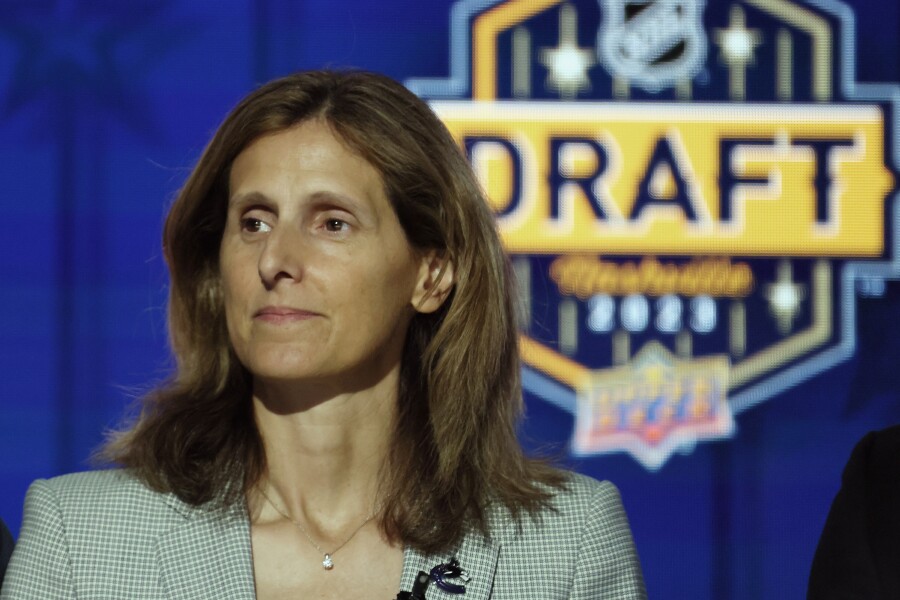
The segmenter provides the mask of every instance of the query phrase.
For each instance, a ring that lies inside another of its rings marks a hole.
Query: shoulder
[[[861,439],[854,449],[853,457],[877,467],[884,467],[900,471],[900,424],[886,429],[871,432]]]
[[[68,501],[89,501],[93,499],[101,499],[148,496],[155,494],[127,471],[120,469],[109,469],[68,474],[48,479],[38,479],[31,485],[32,489],[45,490],[53,493],[61,499]]]
[[[900,426],[894,426],[882,430],[870,432],[858,442],[844,468],[842,479],[842,489],[857,489],[869,495],[869,500],[878,502],[884,499],[884,495],[900,496]]]
[[[34,482],[27,492],[20,536],[12,557],[3,590],[4,597],[29,598],[76,597],[77,588],[86,596],[108,589],[132,590],[151,589],[156,576],[146,565],[153,564],[158,540],[184,519],[168,495],[152,491],[125,471],[111,470],[73,474]],[[117,597],[129,597],[131,592],[123,591]]]
[[[13,537],[5,524],[0,518],[0,585],[2,585],[3,578],[5,573],[6,567],[12,553],[14,542]]]
[[[572,473],[568,477],[564,488],[553,490],[549,504],[537,514],[522,517],[518,522],[506,515],[492,531],[494,541],[500,545],[500,556],[495,582],[496,588],[510,593],[498,597],[520,598],[511,590],[522,589],[523,577],[534,579],[527,582],[528,588],[537,594],[531,597],[602,598],[630,599],[645,597],[641,568],[629,525],[617,488],[611,483]]]
[[[564,489],[558,490],[554,493],[552,506],[563,512],[575,512],[624,513],[619,492],[615,485],[609,481],[600,481],[587,476],[576,473],[570,473]]]
[[[896,509],[900,502],[900,425],[868,433],[856,445],[843,471],[841,486],[833,501],[818,543],[810,572],[808,598],[825,598],[843,594],[856,597],[894,597],[900,594],[900,578],[897,574],[896,565],[900,558],[900,512]]]
[[[844,470],[841,493],[860,500],[855,507],[863,511],[873,549],[879,557],[890,551],[895,558],[900,557],[900,544],[895,543],[900,537],[900,513],[897,509],[900,504],[900,425],[867,434],[857,445]],[[898,589],[900,589],[900,578],[898,578]]]
[[[44,480],[37,480],[30,487],[26,497],[23,524],[42,524],[63,529],[70,543],[88,542],[99,537],[113,537],[127,532],[128,536],[141,538],[156,535],[173,524],[183,520],[179,510],[182,505],[176,498],[150,489],[125,470],[105,470],[71,474]]]
[[[500,526],[494,530],[495,537],[500,537],[503,542],[514,542],[523,536],[560,537],[572,541],[571,534],[582,531],[589,526],[595,526],[599,523],[618,524],[623,521],[627,528],[627,521],[618,489],[610,481],[601,481],[576,473],[568,473],[564,487],[547,489],[551,494],[550,500],[545,507],[535,514],[523,516],[517,523],[504,510],[498,520]]]
[[[125,470],[113,469],[107,470],[75,473],[44,480],[37,480],[30,486],[27,498],[31,500],[50,502],[54,504],[64,513],[86,513],[101,512],[108,518],[123,512],[129,513],[135,510],[145,514],[160,510],[172,503],[170,495],[153,491]]]

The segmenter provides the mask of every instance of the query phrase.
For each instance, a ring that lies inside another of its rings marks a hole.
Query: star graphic
[[[548,78],[548,86],[559,91],[563,97],[572,98],[579,92],[590,88],[590,82],[587,76],[587,69],[596,63],[591,50],[581,49],[574,45],[568,44],[562,44],[556,48],[542,50],[541,61],[550,71]]]
[[[784,335],[788,334],[793,326],[793,322],[799,313],[801,304],[806,295],[806,285],[793,283],[791,262],[783,260],[778,264],[776,281],[765,286],[764,293],[769,303],[769,310],[775,318],[779,331]]]
[[[150,135],[159,129],[152,123],[152,114],[135,82],[158,61],[161,56],[175,48],[186,38],[191,28],[190,23],[170,24],[162,20],[172,0],[136,0],[100,3],[89,0],[7,0],[3,18],[0,22],[0,38],[11,44],[16,56],[9,81],[1,82],[5,91],[0,98],[0,115],[7,118],[26,109],[38,108],[44,114],[41,123],[52,130],[72,119],[74,114],[98,116],[107,120],[111,115],[138,132]]]
[[[755,34],[754,30],[748,30],[741,25],[731,27],[723,31],[718,38],[724,58],[728,64],[746,64],[754,62],[754,54],[755,46],[759,44],[758,34]]]
[[[745,28],[745,16],[743,10],[738,6],[734,6],[731,11],[729,24],[727,28],[716,28],[715,33],[715,40],[721,50],[721,60],[729,67],[729,88],[731,97],[736,100],[743,100],[746,92],[745,81],[747,66],[755,62],[755,49],[762,41],[762,36],[758,30]]]
[[[549,70],[546,84],[548,88],[556,90],[564,98],[574,98],[578,92],[590,89],[590,80],[587,75],[587,71],[596,64],[595,52],[593,48],[578,48],[576,37],[577,25],[577,14],[573,6],[566,4],[561,7],[559,19],[559,41],[556,47],[541,49],[539,61]]]

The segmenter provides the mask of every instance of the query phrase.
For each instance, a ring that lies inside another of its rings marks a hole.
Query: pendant
[[[325,554],[324,561],[323,559],[322,564],[325,570],[330,570],[333,568],[334,564],[330,554]]]

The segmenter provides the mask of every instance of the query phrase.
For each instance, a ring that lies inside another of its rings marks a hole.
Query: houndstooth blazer
[[[22,529],[0,595],[0,600],[95,599],[255,599],[249,520],[244,506],[235,506],[224,513],[186,504],[173,495],[154,492],[123,471],[113,470],[74,474],[33,483],[27,495]],[[646,598],[639,561],[618,492],[612,484],[573,474],[569,489],[554,496],[555,511],[546,510],[538,520],[525,517],[520,530],[509,516],[495,511],[491,518],[491,537],[469,534],[454,554],[471,577],[464,595],[454,597],[433,585],[427,591],[428,600],[448,599],[467,600],[635,599]],[[405,550],[400,590],[411,590],[415,575],[447,560],[449,556],[425,556],[409,547]]]

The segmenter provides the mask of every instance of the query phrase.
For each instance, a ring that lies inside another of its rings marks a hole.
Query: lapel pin
[[[453,557],[446,563],[442,563],[432,568],[430,572],[431,580],[441,589],[452,594],[464,594],[466,591],[465,583],[468,583],[471,578],[466,571],[462,569],[457,559]],[[463,583],[463,585],[452,583],[446,579],[460,579]]]

